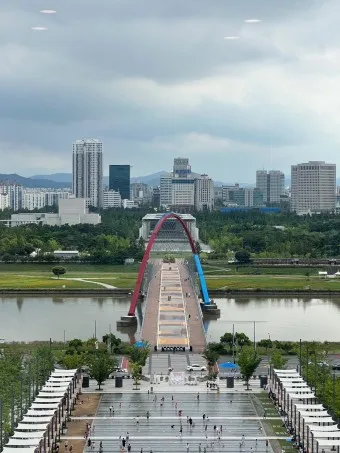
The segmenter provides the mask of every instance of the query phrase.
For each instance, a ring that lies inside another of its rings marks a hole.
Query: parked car
[[[196,364],[191,364],[193,365],[188,365],[187,367],[187,371],[205,371],[208,369],[204,366],[203,366]]]
[[[332,365],[332,370],[339,371],[340,371],[340,361],[336,361],[338,362],[333,362]]]

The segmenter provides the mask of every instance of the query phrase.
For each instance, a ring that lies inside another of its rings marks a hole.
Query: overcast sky
[[[103,142],[105,175],[109,164],[131,164],[133,176],[171,169],[173,158],[177,156],[189,157],[193,171],[207,173],[215,179],[227,182],[253,182],[257,168],[279,169],[290,175],[290,164],[312,160],[324,160],[340,164],[340,0],[27,0],[0,0],[0,173],[18,173],[25,176],[71,171],[72,141],[83,138],[100,138]],[[39,12],[43,9],[55,9],[58,13],[47,15]],[[36,26],[48,27],[47,31],[33,31]],[[245,20],[256,18],[262,22],[248,24]],[[233,40],[223,39],[229,36],[240,37]]]

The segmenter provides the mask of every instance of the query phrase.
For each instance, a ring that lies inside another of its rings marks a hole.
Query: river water
[[[17,341],[52,340],[61,341],[76,338],[86,339],[94,335],[95,331],[98,338],[109,331],[111,323],[112,332],[124,340],[129,340],[129,336],[125,333],[116,331],[116,322],[121,316],[127,314],[129,303],[128,297],[111,298],[107,297],[42,297],[0,297],[0,339],[7,341]],[[235,331],[244,332],[252,339],[254,334],[254,320],[256,341],[269,337],[273,340],[296,340],[340,341],[340,297],[328,298],[285,298],[251,297],[238,296],[231,298],[215,299],[221,311],[220,319],[206,322],[207,336],[209,341],[217,341],[226,332],[231,332],[234,324]],[[135,336],[139,338],[138,329]],[[143,310],[141,305],[140,314]]]

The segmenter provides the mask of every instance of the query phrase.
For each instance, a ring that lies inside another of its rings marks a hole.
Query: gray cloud
[[[186,155],[191,158],[193,169],[208,171],[215,179],[252,181],[257,167],[270,166],[288,171],[291,163],[308,159],[326,159],[337,163],[338,133],[338,117],[340,34],[337,24],[340,6],[336,1],[287,0],[283,2],[268,0],[251,1],[247,0],[144,0],[58,0],[56,15],[44,16],[39,13],[43,3],[37,0],[2,0],[0,8],[0,154],[3,164],[2,171],[26,174],[70,170],[72,141],[78,138],[97,137],[104,141],[105,164],[129,162],[134,165],[134,174],[141,174],[170,168],[174,155]],[[263,20],[260,24],[245,24],[244,19],[257,17]],[[43,33],[31,31],[31,26],[48,26],[48,31]],[[239,35],[239,41],[223,40],[226,35]]]

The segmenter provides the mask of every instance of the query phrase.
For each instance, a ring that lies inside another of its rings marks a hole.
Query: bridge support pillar
[[[203,315],[205,315],[215,317],[219,317],[220,315],[220,310],[217,305],[216,303],[212,302],[209,304],[207,304],[201,303],[201,308]]]
[[[117,327],[132,327],[137,326],[137,320],[136,316],[132,316],[126,315],[128,316],[122,316],[120,320],[117,321]]]

